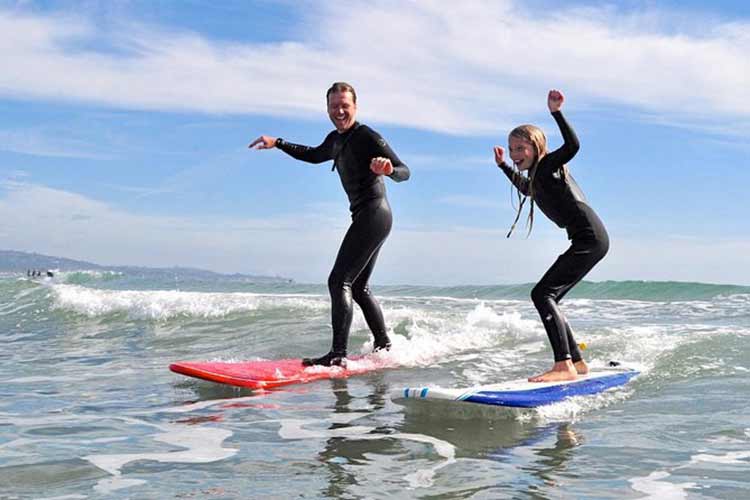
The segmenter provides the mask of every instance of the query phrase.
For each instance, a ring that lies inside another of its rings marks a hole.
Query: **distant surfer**
[[[328,89],[326,96],[328,115],[335,128],[317,148],[290,143],[281,138],[262,135],[248,146],[255,149],[279,149],[296,159],[311,163],[320,163],[331,160],[338,173],[349,200],[352,222],[344,238],[328,280],[328,286],[332,303],[332,320],[333,338],[331,351],[321,357],[303,359],[304,365],[341,365],[347,354],[348,337],[352,321],[353,309],[352,300],[358,304],[374,337],[374,350],[389,349],[391,344],[379,303],[371,293],[368,283],[381,247],[391,230],[392,214],[387,198],[383,175],[399,182],[407,180],[411,173],[382,137],[369,127],[356,121],[357,104],[355,89],[345,82],[336,82]]]
[[[30,277],[34,278],[38,277],[42,277],[43,275],[41,270],[36,270],[27,269],[27,277]],[[54,273],[52,271],[46,270],[43,274],[50,278],[54,277]]]
[[[494,149],[495,161],[518,190],[519,205],[516,217],[508,234],[510,236],[519,218],[525,201],[530,198],[530,211],[527,222],[529,234],[533,226],[534,202],[544,214],[560,227],[566,229],[571,245],[555,262],[532,290],[531,298],[540,316],[554,352],[554,364],[551,370],[530,378],[531,382],[574,380],[580,374],[588,374],[588,367],[583,359],[568,322],[558,306],[559,301],[606,255],[609,248],[609,238],[603,223],[589,205],[566,165],[579,150],[579,141],[574,131],[560,112],[565,97],[559,90],[551,90],[548,95],[548,107],[562,134],[564,144],[555,151],[548,152],[546,138],[541,129],[532,125],[520,125],[509,133],[509,155],[516,169],[505,163],[505,149],[496,145]]]

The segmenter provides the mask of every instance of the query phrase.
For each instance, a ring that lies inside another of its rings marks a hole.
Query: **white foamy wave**
[[[263,295],[251,293],[216,293],[173,291],[125,291],[93,289],[76,285],[52,285],[54,308],[72,311],[90,317],[94,317],[123,313],[134,319],[145,319],[164,320],[180,316],[186,316],[206,318],[220,318],[231,314],[255,311],[261,309],[286,308],[316,310],[325,310],[329,307],[327,301],[321,297],[311,296],[303,296]]]
[[[498,313],[481,303],[466,314],[446,313],[410,308],[388,311],[388,316],[391,321],[408,321],[407,336],[390,333],[394,348],[389,352],[381,354],[390,365],[407,367],[430,366],[442,361],[455,361],[456,356],[471,352],[479,352],[496,346],[511,339],[515,340],[522,339],[535,340],[544,332],[536,322],[522,319],[519,313],[513,312]],[[360,351],[364,354],[372,350],[372,342],[368,341]],[[507,350],[502,351],[510,356],[518,354]]]
[[[499,313],[482,303],[481,303],[469,313],[466,319],[469,327],[489,331],[496,331],[500,330],[511,334],[513,338],[520,340],[538,336],[542,331],[537,320],[522,319],[520,312],[514,311]]]
[[[645,498],[651,498],[660,500],[665,498],[674,499],[689,498],[686,490],[698,487],[697,483],[674,483],[666,480],[675,472],[681,469],[704,466],[713,466],[718,467],[725,466],[743,471],[747,467],[750,456],[750,451],[732,451],[723,454],[703,453],[692,455],[688,463],[667,470],[653,471],[649,476],[630,479],[633,489],[649,495]]]
[[[571,397],[557,403],[542,406],[535,408],[533,413],[524,413],[518,414],[518,420],[529,420],[533,419],[543,422],[575,422],[583,415],[593,411],[601,409],[616,403],[622,402],[632,395],[633,391],[632,387],[626,386],[611,389],[601,393],[593,395]]]
[[[155,426],[163,432],[154,436],[154,440],[173,446],[185,449],[178,451],[141,453],[89,455],[82,457],[99,468],[111,474],[111,477],[100,480],[94,490],[104,494],[109,494],[117,490],[143,484],[145,480],[123,478],[122,468],[130,462],[147,460],[165,463],[195,463],[200,464],[214,462],[228,458],[236,454],[237,450],[232,448],[225,448],[222,443],[233,434],[229,430],[210,427],[202,427],[198,430],[180,425],[167,424]]]
[[[594,333],[586,335],[586,342],[590,350],[584,351],[584,356],[589,360],[589,364],[592,368],[605,367],[610,360],[622,362],[644,374],[649,372],[658,365],[662,357],[674,351],[680,347],[696,340],[688,336],[675,334],[675,327],[668,325],[645,325],[643,326],[628,326],[604,329],[602,333]]]
[[[664,480],[671,475],[665,471],[654,471],[646,477],[639,477],[630,479],[630,483],[635,491],[646,494],[645,498],[661,500],[668,499],[681,499],[688,498],[687,489],[696,487],[696,484],[691,482],[687,483],[675,483]]]
[[[747,466],[750,462],[748,460],[750,457],[750,451],[738,451],[734,452],[730,452],[723,455],[708,454],[706,453],[695,455],[691,457],[691,464],[700,463],[709,463],[726,464]]]

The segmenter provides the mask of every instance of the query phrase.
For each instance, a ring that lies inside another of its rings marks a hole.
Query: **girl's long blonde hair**
[[[509,134],[509,138],[514,137],[531,143],[534,148],[535,158],[534,163],[528,172],[528,193],[522,193],[517,187],[518,205],[517,214],[513,223],[507,235],[509,239],[520,217],[525,202],[527,197],[531,199],[529,215],[527,221],[528,232],[527,233],[527,238],[530,234],[533,226],[534,210],[534,193],[533,189],[534,178],[539,161],[548,153],[547,146],[547,140],[544,133],[539,127],[528,124],[524,124],[513,129]],[[521,175],[519,171],[517,175]]]

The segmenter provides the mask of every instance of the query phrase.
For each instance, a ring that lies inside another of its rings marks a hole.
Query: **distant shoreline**
[[[155,267],[124,265],[106,266],[85,261],[16,250],[0,250],[0,273],[21,273],[25,276],[28,269],[62,271],[88,271],[138,272],[163,273],[174,272],[187,273],[197,276],[230,278],[268,282],[291,283],[295,282],[290,278],[279,276],[257,275],[238,273],[221,273],[202,269],[178,266],[168,267]]]

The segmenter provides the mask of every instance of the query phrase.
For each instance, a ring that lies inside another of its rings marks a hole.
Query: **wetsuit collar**
[[[346,136],[355,130],[361,125],[358,121],[355,121],[350,128],[343,132],[338,132],[338,129],[337,132],[342,136]]]
[[[351,128],[344,132],[339,134],[342,140],[340,145],[338,146],[338,150],[336,153],[331,171],[335,170],[337,166],[337,162],[339,154],[343,151],[344,147],[351,137],[356,129],[360,127],[361,124],[357,121],[355,121]]]

